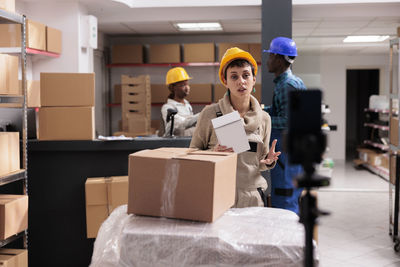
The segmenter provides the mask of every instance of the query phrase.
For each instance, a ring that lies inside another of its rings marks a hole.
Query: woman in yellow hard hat
[[[167,103],[162,106],[161,112],[164,125],[164,136],[170,136],[172,123],[173,123],[172,135],[183,136],[191,136],[197,121],[198,114],[194,115],[191,104],[185,99],[189,94],[190,92],[189,80],[191,79],[183,67],[176,67],[168,70],[166,77],[166,84],[170,92]],[[172,115],[174,119],[170,119]]]
[[[221,82],[227,89],[227,93],[216,103],[204,108],[200,114],[196,128],[191,141],[190,147],[206,150],[208,149],[216,151],[234,151],[230,148],[219,145],[217,137],[212,125],[211,120],[219,116],[230,113],[236,110],[241,116],[251,149],[242,153],[238,154],[236,185],[236,199],[234,207],[266,206],[265,193],[267,186],[266,180],[261,176],[260,171],[273,168],[280,152],[274,152],[276,142],[272,143],[271,149],[269,149],[269,145],[271,130],[271,120],[269,115],[262,110],[256,98],[251,95],[256,82],[257,64],[251,54],[236,47],[227,50],[224,55],[221,61],[219,71],[219,77]]]

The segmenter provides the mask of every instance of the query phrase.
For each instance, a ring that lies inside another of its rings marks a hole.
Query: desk
[[[28,188],[29,200],[28,253],[30,266],[88,266],[92,255],[94,239],[86,239],[85,193],[84,185],[87,177],[118,176],[128,174],[128,155],[139,150],[163,147],[188,147],[190,143],[190,138],[138,138],[133,140],[115,141],[46,141],[28,140]]]

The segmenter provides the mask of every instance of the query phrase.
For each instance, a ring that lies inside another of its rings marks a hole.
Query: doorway
[[[369,100],[371,95],[379,95],[379,69],[352,69],[346,71],[346,161],[350,161],[358,157],[357,148],[363,144],[363,141],[369,139],[371,134],[368,128],[364,127],[364,123],[378,118],[378,114],[366,112],[363,110],[369,107]]]

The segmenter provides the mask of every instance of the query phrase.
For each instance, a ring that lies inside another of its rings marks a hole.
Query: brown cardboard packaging
[[[228,89],[223,85],[220,83],[218,84],[214,84],[214,97],[213,102],[218,102],[219,99],[223,98]]]
[[[212,85],[210,84],[190,84],[190,92],[188,96],[187,95],[187,99],[189,102],[198,103],[211,103],[212,101]]]
[[[0,197],[0,239],[2,240],[21,232],[28,227],[28,195],[6,195],[2,194]]]
[[[45,25],[41,23],[30,20],[27,20],[27,28],[26,32],[27,38],[27,47],[31,48],[45,51],[46,49],[46,25]]]
[[[29,108],[38,107],[42,106],[40,104],[40,81],[35,81],[27,80],[27,107]],[[19,88],[20,92],[18,93],[22,94],[22,82],[23,81],[19,80]]]
[[[215,220],[234,204],[235,198],[237,154],[206,151],[196,151],[196,149],[180,148],[161,148],[152,150],[143,150],[129,155],[129,187],[128,214],[148,215],[211,222]]]
[[[124,85],[143,85],[150,84],[150,76],[148,75],[133,76],[127,75],[121,75],[121,84]]]
[[[62,51],[62,33],[60,30],[46,26],[46,50],[49,52],[56,53],[60,54]]]
[[[40,102],[42,107],[67,106],[94,106],[95,102],[95,73],[40,73]]]
[[[0,132],[0,175],[5,175],[20,169],[19,140],[19,132]]]
[[[194,43],[192,44],[184,44],[184,62],[192,62],[196,63],[197,62],[215,62],[215,44],[213,43]]]
[[[257,44],[251,43],[253,44],[249,44],[249,51],[248,51],[253,57],[257,62],[261,62],[262,59],[261,44]]]
[[[262,103],[261,100],[262,91],[262,87],[261,84],[257,84],[256,82],[255,88],[255,92],[252,92],[252,95],[257,99],[260,104]]]
[[[141,45],[113,45],[112,48],[112,56],[111,60],[113,64],[122,64],[139,63],[143,63],[143,46]]]
[[[121,98],[122,90],[121,84],[115,84],[114,87],[114,98],[113,103],[118,104],[122,103],[121,102]]]
[[[393,146],[398,146],[399,144],[399,118],[397,117],[391,117],[390,122],[390,144],[395,145]]]
[[[0,94],[13,95],[19,95],[20,93],[18,79],[18,60],[19,60],[17,56],[13,56],[2,54],[0,54]]]
[[[0,251],[0,266],[5,267],[28,267],[28,251],[25,249],[17,249],[1,248]]]
[[[41,107],[40,98],[40,81],[27,81],[27,105],[29,108],[36,107]]]
[[[150,55],[149,62],[150,63],[176,63],[180,62],[180,45],[178,44],[152,44],[153,45],[150,45],[149,57]]]
[[[145,116],[133,113],[130,113],[126,116],[128,116],[128,132],[131,133],[136,134],[134,133],[141,134],[146,133],[150,131],[150,124],[151,122]]]
[[[113,210],[117,207],[128,203],[128,176],[117,176],[113,177],[106,177],[88,178],[85,184],[86,208],[87,234],[87,238],[95,238],[100,227],[103,222]]]
[[[3,38],[0,38],[0,47],[21,47],[21,28],[20,24],[0,24],[0,36]]]
[[[169,89],[168,89],[167,85],[163,84],[151,84],[151,103],[166,103],[168,98],[168,96],[170,93]]]
[[[220,62],[227,49],[234,47],[237,47],[247,52],[249,52],[249,44],[245,43],[219,43],[218,46],[218,59]]]
[[[95,137],[94,107],[40,107],[38,114],[38,140],[93,140]]]
[[[15,13],[15,0],[0,0],[0,9],[6,10],[6,11],[10,12]]]

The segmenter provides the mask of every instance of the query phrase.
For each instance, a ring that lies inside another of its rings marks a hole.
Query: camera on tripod
[[[297,187],[305,188],[306,192],[301,199],[300,210],[300,222],[304,224],[305,228],[305,267],[314,267],[313,244],[313,232],[316,220],[319,215],[326,215],[329,213],[320,211],[316,206],[316,198],[309,193],[312,188],[325,186],[329,185],[330,178],[316,175],[314,165],[320,163],[326,147],[326,137],[321,128],[322,123],[321,108],[322,92],[319,90],[297,90],[295,91],[290,91],[288,97],[289,102],[288,119],[288,131],[286,135],[286,148],[288,155],[290,164],[301,164],[304,170],[304,174],[296,179]]]

